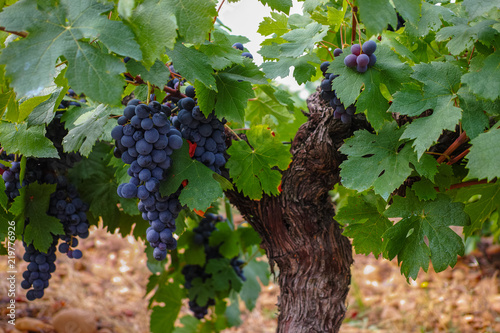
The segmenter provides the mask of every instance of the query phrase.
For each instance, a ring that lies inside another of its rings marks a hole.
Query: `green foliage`
[[[152,274],[146,289],[152,293],[151,332],[217,332],[240,323],[239,301],[244,301],[248,309],[254,308],[261,284],[269,283],[268,263],[256,260],[262,253],[259,235],[245,224],[221,223],[210,239],[210,246],[217,246],[222,257],[212,259],[206,264],[212,278],[195,280],[191,289],[182,288],[184,265],[204,265],[206,260],[204,246],[194,242],[194,229],[201,218],[192,212],[216,211],[222,192],[233,188],[253,200],[280,195],[281,176],[292,160],[289,143],[307,118],[299,110],[307,111],[305,102],[270,80],[291,74],[299,84],[320,80],[319,63],[331,61],[328,72],[339,75],[333,82],[333,88],[344,105],[356,104],[355,128],[366,119],[372,128],[356,131],[339,149],[347,158],[340,166],[341,194],[335,219],[344,226],[344,235],[351,238],[357,252],[398,259],[404,276],[414,279],[431,264],[437,272],[454,265],[464,250],[464,242],[449,226],[462,226],[466,237],[478,235],[499,213],[500,69],[500,2],[483,0],[431,1],[411,0],[303,1],[304,14],[289,15],[292,0],[260,0],[274,11],[259,24],[258,32],[266,37],[258,52],[265,60],[260,66],[231,46],[236,42],[249,42],[244,36],[233,36],[216,15],[219,4],[212,0],[120,0],[48,1],[24,0],[1,2],[0,26],[10,33],[0,31],[0,144],[5,153],[22,157],[24,174],[27,158],[59,158],[60,146],[46,138],[47,125],[58,115],[68,131],[61,145],[64,152],[79,152],[84,158],[69,171],[69,179],[77,186],[83,201],[90,203],[89,220],[94,225],[101,220],[107,230],[144,239],[148,225],[140,216],[136,200],[117,197],[117,185],[130,180],[124,163],[113,156],[111,135],[120,100],[131,94],[144,101],[154,94],[159,101],[173,93],[163,87],[171,77],[168,65],[173,64],[180,76],[195,87],[198,104],[203,113],[227,119],[226,132],[233,139],[227,152],[230,157],[221,177],[190,157],[188,143],[172,155],[173,164],[160,189],[165,196],[181,189],[180,202],[186,206],[177,219],[178,250],[171,251],[168,260],[156,262],[149,247],[146,253]],[[45,251],[52,241],[52,235],[64,232],[58,220],[46,214],[53,185],[30,184],[12,203],[4,193],[5,182],[0,180],[0,220],[15,220],[26,241]],[[377,62],[363,74],[343,64],[352,44],[375,40]],[[217,304],[203,322],[186,315],[177,324],[183,298],[197,299],[201,304],[215,298]],[[70,87],[87,101],[80,107],[59,108],[62,99],[77,101],[65,95]],[[228,262],[238,254],[243,259],[246,282],[241,282]],[[396,30],[398,12],[406,23],[396,31],[387,31],[389,24]],[[142,80],[126,82],[124,72]],[[339,46],[344,52],[334,59],[332,51]],[[244,128],[241,141],[233,135]],[[231,211],[226,198],[226,213]]]

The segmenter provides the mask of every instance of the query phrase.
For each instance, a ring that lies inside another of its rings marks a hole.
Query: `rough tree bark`
[[[351,279],[350,267],[353,262],[350,240],[341,235],[342,230],[333,218],[335,214],[331,199],[328,193],[339,180],[339,165],[345,157],[338,151],[344,139],[351,136],[354,130],[368,126],[363,118],[355,118],[352,124],[346,125],[333,118],[333,110],[314,93],[307,101],[309,110],[308,121],[300,127],[292,143],[291,150],[293,157],[291,165],[283,174],[281,195],[276,197],[265,196],[259,201],[252,201],[240,193],[231,191],[227,193],[230,200],[260,235],[263,239],[261,246],[266,250],[272,270],[276,262],[279,269],[279,279],[280,293],[278,304],[279,309],[278,332],[304,333],[321,332],[338,332],[346,311],[345,302]]]

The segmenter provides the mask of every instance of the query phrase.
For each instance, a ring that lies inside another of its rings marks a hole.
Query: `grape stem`
[[[352,8],[352,29],[351,44],[354,43],[356,33],[357,23],[358,23],[357,20],[356,14],[358,9],[356,6],[352,6],[352,4],[350,4]]]
[[[237,139],[237,141],[241,141],[242,139],[237,135],[239,134],[235,133],[226,123],[225,128],[228,129]]]
[[[469,139],[467,136],[465,130],[446,150],[437,160],[438,163],[443,163],[445,160],[447,158],[460,146],[464,143],[468,141]]]
[[[446,190],[451,190],[460,188],[465,187],[476,185],[489,183],[486,179],[482,179],[484,180],[476,180],[453,184]],[[435,190],[439,192],[440,192],[439,187],[435,187]],[[490,183],[495,183],[497,181],[494,181]]]
[[[215,24],[215,23],[219,14],[219,12],[221,8],[225,1],[226,0],[222,0],[222,1],[217,10],[217,14],[215,16],[213,20],[213,23],[211,24]]]
[[[470,54],[468,61],[468,65],[470,65],[471,59],[473,54],[475,50],[475,44]]]
[[[5,32],[9,33],[22,37],[27,37],[28,35],[28,33],[24,32],[12,31],[8,30],[7,31],[5,27],[0,27],[0,30]]]
[[[330,55],[333,60],[334,58],[334,57],[329,48],[328,46],[327,48],[327,46],[323,44],[324,43],[320,41],[320,45],[321,43],[322,45],[321,47],[327,50],[327,51]]]
[[[456,163],[468,154],[471,151],[468,149],[466,150],[452,159],[446,164],[451,165],[455,163]]]

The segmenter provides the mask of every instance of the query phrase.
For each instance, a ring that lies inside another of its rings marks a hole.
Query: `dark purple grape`
[[[356,62],[357,56],[353,54],[349,54],[351,55],[347,55],[344,60],[344,64],[348,67],[354,67],[358,64]]]
[[[333,53],[334,57],[336,57],[343,53],[342,49],[338,48],[336,48]]]
[[[351,48],[351,54],[353,54],[357,56],[359,56],[361,52],[361,45],[357,44],[353,44]]]
[[[362,50],[364,54],[369,55],[373,54],[375,51],[377,46],[375,41],[371,40],[367,41],[362,45]]]

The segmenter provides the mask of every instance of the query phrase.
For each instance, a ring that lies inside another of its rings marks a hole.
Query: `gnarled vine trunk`
[[[259,201],[254,201],[236,192],[227,192],[228,197],[260,235],[263,241],[261,246],[266,250],[272,270],[276,262],[279,268],[280,295],[278,302],[279,311],[278,332],[289,333],[338,332],[346,311],[345,302],[351,279],[350,267],[353,262],[350,241],[342,235],[339,225],[334,219],[334,208],[328,193],[339,180],[339,166],[344,158],[338,150],[344,139],[352,135],[353,130],[366,126],[364,119],[354,119],[352,124],[346,125],[334,119],[332,110],[315,93],[308,100],[308,121],[302,125],[292,143],[291,151],[293,158],[291,165],[283,174],[281,195],[276,197],[265,196]]]

